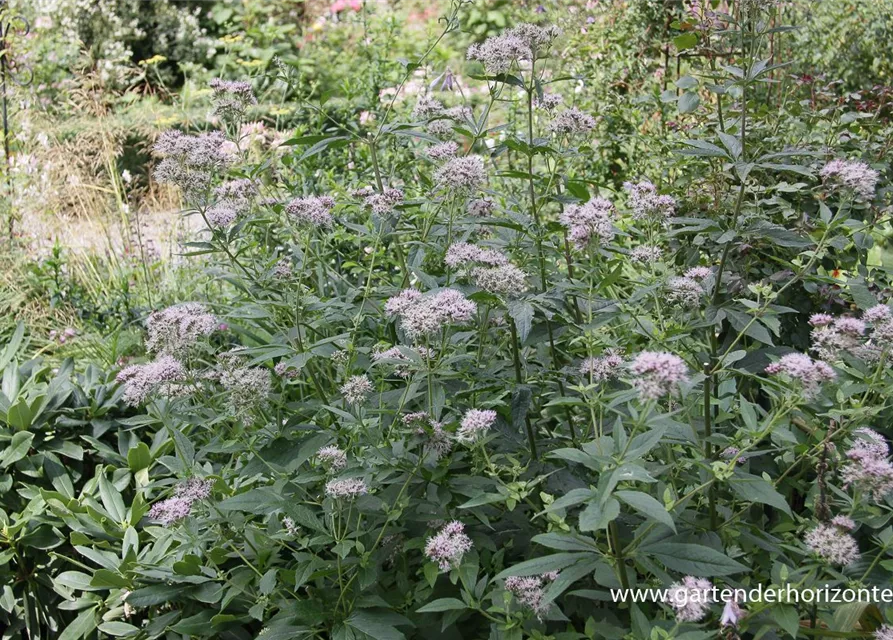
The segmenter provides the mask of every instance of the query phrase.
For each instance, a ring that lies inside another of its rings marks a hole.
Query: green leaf
[[[140,629],[133,625],[118,621],[113,621],[109,622],[104,622],[98,626],[99,631],[117,637],[132,635],[139,633]]]
[[[848,632],[856,630],[858,624],[865,610],[868,606],[868,602],[851,602],[842,604],[835,608],[831,626],[832,630],[840,632]]]
[[[95,607],[82,611],[65,629],[58,637],[58,640],[78,640],[88,635],[97,627],[98,621],[97,613]]]
[[[724,576],[742,572],[749,571],[748,567],[711,548],[701,545],[686,543],[661,542],[640,549],[640,552],[650,555],[665,565],[668,569],[682,573],[701,577]]]
[[[678,152],[684,155],[688,155],[710,157],[719,157],[731,159],[727,153],[722,149],[714,144],[698,140],[687,140],[682,143],[692,148],[684,149]]]
[[[149,447],[144,443],[140,442],[129,450],[127,456],[128,465],[131,471],[137,471],[146,468],[151,464],[152,458]]]
[[[763,478],[742,472],[737,470],[734,475],[729,479],[729,483],[734,493],[744,500],[769,505],[781,510],[792,517],[791,509],[782,495],[767,481]]]
[[[12,361],[22,344],[25,332],[25,327],[24,322],[18,321],[12,337],[0,354],[0,369],[5,369],[8,364]]]
[[[591,503],[580,513],[579,520],[579,527],[580,531],[595,531],[607,528],[610,523],[619,516],[620,510],[619,502],[611,497],[603,506],[596,502]]]
[[[690,91],[686,91],[680,97],[678,103],[678,109],[680,114],[685,114],[694,112],[700,104],[700,99],[697,93]]]
[[[796,607],[785,604],[779,604],[772,608],[772,615],[778,626],[789,634],[796,639],[799,629],[799,617]]]
[[[660,502],[651,496],[643,492],[637,491],[615,491],[613,495],[637,511],[649,518],[667,526],[676,532],[675,524],[671,516]]]
[[[578,561],[592,557],[592,552],[585,552],[581,553],[559,553],[546,556],[525,561],[511,567],[503,571],[493,579],[498,580],[511,576],[525,576],[538,575],[552,571],[559,571],[574,564]]]
[[[517,329],[519,339],[523,344],[530,332],[534,315],[534,308],[530,303],[516,300],[511,300],[507,305],[508,314],[514,322]]]
[[[464,509],[491,504],[503,501],[505,497],[498,493],[484,493],[458,506],[459,509]]]
[[[719,132],[718,134],[723,144],[729,152],[732,158],[737,161],[740,157],[742,152],[742,146],[740,140],[736,137],[724,132]]]
[[[267,514],[277,509],[282,504],[282,498],[270,489],[266,488],[256,488],[223,500],[217,503],[217,508],[224,511],[235,510],[255,514]]]
[[[120,493],[106,478],[104,469],[100,468],[98,471],[98,481],[101,500],[105,509],[114,519],[116,523],[122,523],[126,521],[126,508]]]
[[[268,595],[272,593],[275,588],[277,580],[277,568],[271,568],[262,577],[259,584],[259,589],[262,595]]]
[[[54,582],[60,585],[73,589],[86,591],[93,590],[91,586],[91,576],[85,573],[77,571],[64,571],[54,578]]]
[[[363,610],[359,610],[354,612],[345,622],[345,624],[377,640],[405,640],[404,634],[388,623],[391,618],[385,614],[381,614]]]
[[[575,535],[554,532],[550,533],[542,534],[533,537],[532,542],[548,548],[564,551],[594,551],[594,546],[590,539]]]
[[[693,32],[687,32],[673,38],[673,43],[677,50],[682,51],[696,47],[699,40],[697,34]]]
[[[416,611],[418,613],[430,613],[454,610],[460,610],[468,608],[468,605],[460,600],[455,598],[441,598],[425,605]]]
[[[4,450],[0,458],[2,461],[0,465],[4,468],[20,460],[26,456],[33,440],[34,434],[27,431],[18,431],[12,437],[10,443]]]
[[[126,598],[126,602],[132,606],[137,607],[145,607],[159,605],[171,601],[184,591],[186,587],[177,585],[153,585],[132,592]]]

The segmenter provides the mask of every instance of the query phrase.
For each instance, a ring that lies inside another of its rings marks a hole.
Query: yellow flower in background
[[[159,64],[168,60],[165,56],[156,54],[156,55],[144,60],[139,61],[138,65],[146,67]]]
[[[291,113],[293,111],[287,108],[281,107],[275,107],[270,110],[270,114],[274,116],[286,115]]]
[[[237,63],[242,66],[249,68],[253,68],[261,66],[265,64],[263,60],[245,60],[237,57]]]
[[[234,44],[243,40],[244,36],[241,34],[232,34],[230,35],[225,35],[219,38],[220,42],[226,45]]]
[[[170,126],[174,124],[179,122],[179,118],[176,116],[169,116],[165,117],[160,117],[156,119],[156,124],[163,127]]]

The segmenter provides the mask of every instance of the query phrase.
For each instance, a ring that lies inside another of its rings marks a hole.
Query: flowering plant
[[[223,131],[166,133],[156,142],[156,179],[181,190],[186,214],[201,221],[202,233],[187,249],[206,268],[206,296],[157,310],[146,318],[145,358],[112,373],[128,417],[118,420],[118,448],[95,444],[114,470],[97,465],[79,495],[40,495],[68,528],[77,559],[52,585],[77,614],[64,631],[66,640],[97,632],[110,635],[287,638],[521,637],[690,638],[830,631],[889,634],[884,610],[760,602],[711,602],[712,586],[874,584],[887,580],[893,469],[884,432],[893,328],[884,271],[870,258],[871,237],[884,222],[885,163],[878,154],[804,144],[769,107],[781,67],[766,56],[779,8],[767,0],[748,0],[711,13],[695,35],[690,73],[668,99],[693,123],[686,135],[668,136],[674,152],[603,183],[589,178],[599,116],[566,90],[560,28],[523,22],[473,44],[466,52],[467,69],[480,88],[469,101],[432,87],[409,106],[396,103],[402,86],[433,52],[433,44],[403,74],[371,120],[343,122],[306,95],[302,107],[319,116],[319,132],[295,137],[259,159],[244,148],[240,125],[255,102],[251,83],[218,80],[210,87]],[[610,602],[614,590],[662,586],[670,594],[663,602]],[[298,71],[281,60],[271,81],[299,95]],[[456,35],[465,2],[455,2],[435,43]],[[330,160],[339,172],[307,171]]]

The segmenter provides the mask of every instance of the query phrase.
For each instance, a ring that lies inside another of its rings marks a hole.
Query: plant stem
[[[516,381],[519,387],[524,384],[519,351],[519,342],[517,328],[514,319],[510,318],[509,322],[511,333],[511,338],[513,359]],[[531,457],[533,459],[538,459],[538,454],[535,435],[530,419],[529,414],[525,413],[525,419],[526,429],[528,438]]]

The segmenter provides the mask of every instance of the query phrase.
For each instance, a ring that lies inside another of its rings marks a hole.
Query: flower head
[[[848,191],[867,199],[873,198],[878,180],[878,172],[872,169],[865,162],[836,159],[827,163],[820,171],[820,175],[826,183],[833,188]]]
[[[729,626],[736,627],[738,622],[744,613],[741,608],[733,598],[725,602],[722,614],[720,620],[720,626],[725,627]]]
[[[883,625],[874,632],[875,640],[893,640],[893,626],[887,625]]]
[[[505,588],[524,606],[532,610],[541,621],[552,605],[545,601],[545,587],[559,577],[556,571],[538,576],[510,576],[505,579]]]
[[[214,176],[230,164],[231,158],[225,151],[226,138],[221,132],[204,133],[194,136],[185,134],[177,130],[171,130],[160,134],[154,146],[154,151],[163,158],[154,171],[157,182],[172,184],[182,189],[187,199],[197,203],[205,202],[209,193]]]
[[[336,479],[328,481],[325,486],[325,492],[328,497],[340,500],[343,499],[352,500],[368,493],[368,487],[364,480],[357,478],[348,478],[346,479]]]
[[[548,93],[544,93],[541,98],[536,98],[536,106],[541,109],[548,111],[552,111],[562,104],[563,98],[560,94]]]
[[[424,295],[414,289],[407,289],[387,301],[385,308],[388,314],[399,318],[404,331],[414,339],[438,332],[450,324],[465,324],[473,318],[477,309],[476,304],[468,299],[458,290],[445,289],[432,294]]]
[[[464,532],[464,525],[456,520],[448,523],[435,535],[429,538],[426,544],[424,552],[429,559],[437,564],[441,571],[448,571],[459,566],[465,553],[471,550],[473,545],[471,540]]]
[[[782,374],[800,383],[803,394],[806,398],[811,398],[817,395],[822,383],[836,379],[836,373],[827,363],[821,360],[814,360],[805,354],[797,353],[790,353],[783,356],[777,361],[767,366],[765,371],[770,374]]]
[[[493,267],[481,267],[474,270],[475,285],[486,291],[511,297],[518,297],[528,289],[527,280],[527,274],[516,266],[509,264],[505,264]]]
[[[443,112],[444,106],[439,100],[429,95],[421,95],[412,111],[412,118],[417,121],[426,120]]]
[[[712,583],[706,579],[687,576],[679,582],[672,584],[668,590],[666,602],[675,610],[677,620],[681,622],[697,622],[704,618],[708,611],[712,600],[710,595],[713,587]]]
[[[202,304],[190,302],[172,306],[160,311],[152,312],[147,321],[147,332],[146,349],[150,352],[166,354],[175,356],[184,355],[195,345],[199,338],[210,335],[218,328],[219,323],[216,317],[209,313]]]
[[[667,281],[666,288],[666,299],[669,303],[690,308],[697,308],[700,304],[705,291],[701,285],[696,279],[689,277],[672,277]]]
[[[596,197],[581,205],[568,205],[559,217],[560,223],[568,229],[570,238],[578,248],[585,248],[591,241],[597,241],[604,244],[610,242],[615,236],[613,221],[615,212],[614,205],[604,198]]]
[[[845,487],[853,486],[868,493],[876,500],[881,500],[888,494],[893,491],[893,465],[888,458],[889,452],[889,447],[883,436],[871,429],[863,427],[855,430],[854,435],[856,436],[850,449],[846,451],[847,462],[841,470],[840,474]]]
[[[235,122],[240,121],[250,106],[258,104],[253,89],[250,83],[243,81],[232,81],[215,78],[210,81],[210,86],[213,92],[214,114],[228,122]]]
[[[804,541],[809,550],[831,564],[847,566],[856,561],[860,556],[856,540],[848,533],[837,526],[826,524],[820,524],[805,534]]]
[[[346,402],[352,405],[360,405],[364,403],[367,397],[373,390],[372,383],[366,375],[356,375],[349,378],[347,382],[341,386],[340,391]]]
[[[227,398],[231,409],[236,416],[245,417],[253,409],[265,404],[270,393],[272,385],[271,375],[268,369],[260,367],[254,367],[228,366],[224,365],[219,375],[220,382],[227,391]]]
[[[122,399],[127,405],[136,406],[141,404],[154,394],[164,397],[174,397],[180,395],[190,388],[183,383],[187,376],[186,368],[178,360],[168,355],[160,355],[155,361],[144,364],[131,365],[121,370],[116,377],[117,382],[123,384],[124,390]]]
[[[497,415],[494,410],[488,410],[470,409],[464,415],[460,427],[457,432],[457,437],[461,440],[467,442],[475,441],[490,429],[495,422]]]
[[[604,382],[616,378],[621,371],[624,361],[622,356],[618,353],[613,352],[609,352],[604,355],[597,357],[590,357],[585,359],[581,364],[579,368],[580,374],[589,378],[593,382]]]
[[[660,247],[652,245],[640,245],[631,250],[629,255],[631,260],[636,263],[649,264],[659,261],[662,257],[663,251]]]
[[[478,156],[461,156],[450,159],[434,173],[434,179],[438,186],[451,192],[466,193],[477,191],[486,180],[487,176],[482,158]]]
[[[399,189],[391,187],[385,187],[381,193],[371,192],[364,194],[364,205],[372,210],[376,215],[383,216],[390,214],[396,206],[403,202],[405,196],[403,191]]]
[[[675,215],[676,202],[671,196],[659,195],[654,184],[648,181],[643,181],[638,183],[627,182],[623,185],[628,195],[628,203],[634,219],[639,220],[656,220],[663,221]]]
[[[190,514],[193,504],[198,501],[206,499],[211,495],[213,481],[191,478],[176,487],[173,496],[154,504],[148,513],[148,518],[159,521],[163,526],[169,526],[174,523],[185,518]]]
[[[310,196],[292,199],[285,207],[285,213],[300,225],[328,228],[332,226],[334,221],[331,211],[335,204],[334,198],[326,196]]]
[[[548,129],[553,133],[560,135],[576,135],[590,132],[596,125],[595,119],[591,116],[581,111],[576,106],[559,113],[548,125]]]
[[[473,199],[468,202],[466,211],[469,216],[476,217],[483,217],[491,215],[495,206],[492,200],[484,199]]]
[[[436,162],[449,160],[456,157],[459,148],[457,143],[452,141],[448,141],[428,147],[425,151],[425,155],[430,159]]]
[[[683,360],[674,354],[663,352],[642,351],[638,354],[629,366],[629,370],[634,376],[633,385],[637,390],[641,398],[655,400],[665,395],[673,393],[679,385],[688,381],[688,370]]]
[[[317,450],[317,458],[321,464],[331,471],[338,471],[344,469],[347,465],[347,454],[335,445],[328,445]]]

